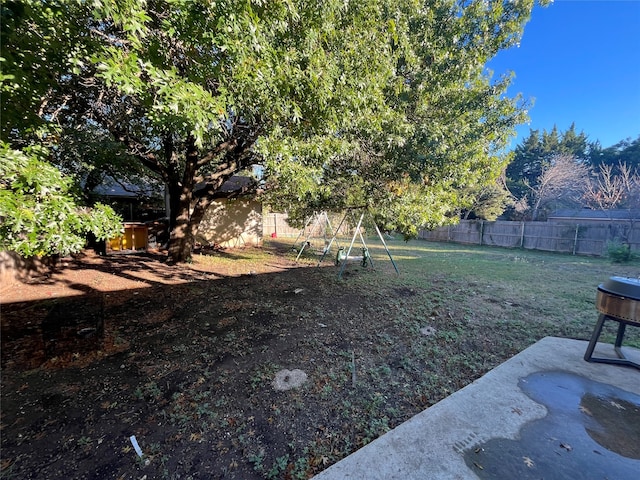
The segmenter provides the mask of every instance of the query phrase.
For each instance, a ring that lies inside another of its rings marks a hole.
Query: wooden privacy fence
[[[265,213],[263,216],[263,233],[264,237],[270,237],[274,235],[281,238],[296,238],[302,233],[301,237],[305,237],[310,234],[318,234],[321,227],[315,223],[317,217],[314,217],[304,230],[292,227],[287,222],[288,217],[286,213]],[[343,214],[337,214],[329,213],[328,216],[332,228],[335,232],[343,217]],[[340,234],[343,235],[349,234],[351,227],[346,220],[342,225]],[[331,237],[328,228],[326,234]],[[324,226],[324,221],[320,223]]]
[[[288,215],[284,213],[267,213],[263,215],[263,234],[265,237],[269,237],[275,234],[276,237],[287,238],[296,237],[300,234],[301,230],[290,226],[287,222]]]
[[[507,247],[570,253],[574,255],[601,255],[606,254],[608,242],[616,242],[629,244],[632,251],[640,252],[640,222],[616,222],[592,224],[579,224],[540,222],[521,222],[501,221],[491,222],[479,220],[465,220],[456,225],[442,227],[431,231],[421,230],[418,237],[425,240]]]

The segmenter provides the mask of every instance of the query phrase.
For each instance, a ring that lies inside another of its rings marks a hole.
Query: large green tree
[[[3,3],[2,56],[3,108],[2,137],[16,146],[52,141],[62,152],[70,137],[101,139],[114,147],[111,156],[123,165],[137,164],[166,184],[170,199],[170,258],[179,262],[188,259],[196,229],[215,192],[231,176],[259,162],[267,165],[267,201],[291,211],[293,217],[317,208],[340,209],[349,206],[369,206],[383,225],[413,236],[419,227],[445,223],[470,198],[456,192],[494,182],[504,164],[498,155],[515,125],[523,119],[523,101],[505,96],[510,77],[490,78],[483,67],[498,51],[517,42],[533,5],[533,0],[379,0],[306,2],[289,0],[155,1],[114,0],[41,2],[36,0]]]
[[[309,212],[308,206],[374,205],[378,220],[385,228],[398,230],[410,238],[422,227],[430,228],[455,221],[459,210],[471,207],[486,185],[494,185],[506,162],[496,153],[502,149],[514,125],[524,119],[521,98],[507,98],[505,92],[511,77],[505,76],[493,81],[485,72],[483,65],[500,50],[517,42],[524,23],[528,17],[532,2],[466,2],[434,1],[423,4],[392,24],[398,37],[392,44],[397,51],[393,77],[384,99],[398,116],[379,132],[347,130],[358,146],[345,152],[338,150],[312,164],[313,173],[299,165],[292,171],[288,163],[270,162],[277,186],[286,186],[284,196],[277,190],[277,203],[302,220]],[[305,182],[299,171],[307,173]]]

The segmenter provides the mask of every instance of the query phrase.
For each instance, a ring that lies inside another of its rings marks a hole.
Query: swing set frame
[[[399,271],[395,262],[381,232],[370,211],[367,207],[352,207],[347,209],[331,240],[324,250],[323,254],[318,263],[317,268],[321,265],[327,254],[331,249],[334,242],[339,247],[335,262],[337,267],[339,264],[341,267],[337,278],[341,278],[348,262],[356,260],[361,262],[365,268],[369,262],[374,270],[375,269],[372,258],[369,254],[367,245],[362,234],[362,224],[366,214],[368,214],[371,221],[375,227],[376,232],[394,268],[397,275],[399,275]],[[344,247],[340,247],[337,240],[337,235],[345,221],[350,215],[353,220],[353,211],[361,211],[355,230],[348,248],[345,253]],[[351,255],[357,236],[359,237],[362,244],[362,256]]]
[[[330,245],[326,245],[326,234],[327,226],[330,231],[334,239],[337,235],[337,231],[334,231],[326,211],[319,213],[316,212],[308,218],[302,230],[295,239],[293,248],[294,248],[310,224],[315,219],[309,232],[302,243],[295,261],[297,262],[306,248],[310,247],[310,240],[318,227],[322,228],[324,233],[323,236],[325,243],[323,250],[324,254],[330,249]],[[321,223],[323,219],[326,220],[326,224]]]

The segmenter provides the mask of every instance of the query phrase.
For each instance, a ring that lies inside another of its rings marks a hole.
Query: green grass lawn
[[[435,315],[462,313],[461,317],[477,327],[479,331],[499,327],[507,337],[513,336],[516,348],[521,349],[547,335],[588,340],[598,316],[595,306],[597,286],[612,276],[639,277],[640,263],[614,264],[608,259],[516,249],[509,249],[418,241],[404,242],[393,240],[386,244],[402,274],[396,278],[389,259],[380,242],[372,237],[368,243],[379,274],[343,280],[363,284],[364,288],[375,292],[376,286],[392,282],[419,289],[421,301],[412,303],[411,314],[423,316],[425,322]],[[640,347],[639,329],[629,328],[625,344]],[[605,331],[603,340],[612,341],[617,323]]]

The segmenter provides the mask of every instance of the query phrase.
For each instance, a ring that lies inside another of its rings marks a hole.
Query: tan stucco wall
[[[217,244],[224,247],[241,247],[245,245],[255,246],[260,244],[262,240],[262,207],[260,203],[252,200],[244,199],[221,199],[213,202],[207,211],[199,227],[196,240],[204,245],[210,245]]]

